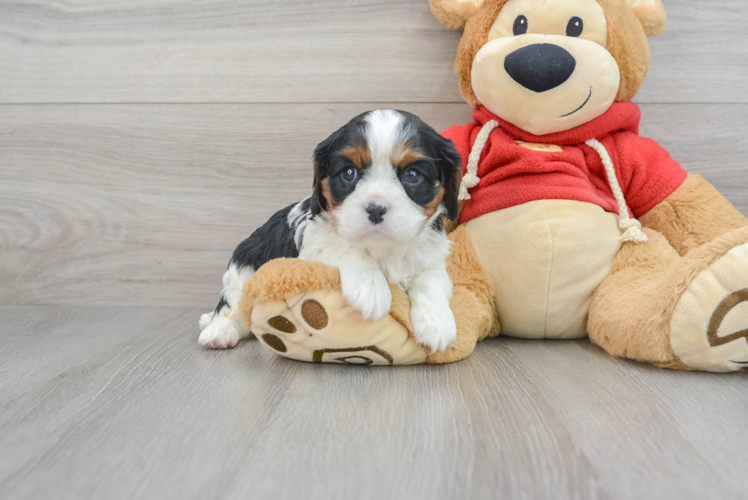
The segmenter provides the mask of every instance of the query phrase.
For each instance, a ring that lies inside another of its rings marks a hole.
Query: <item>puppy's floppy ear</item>
[[[459,216],[459,188],[462,176],[462,157],[457,151],[452,141],[433,131],[434,136],[434,143],[437,149],[435,157],[439,171],[440,181],[445,191],[443,201],[447,210],[447,219],[455,221]]]
[[[314,176],[313,191],[310,208],[312,217],[329,210],[328,204],[323,191],[323,181],[327,179],[330,165],[337,141],[342,133],[342,129],[337,131],[319,144],[315,149],[313,154],[314,168]]]
[[[667,22],[666,12],[661,0],[625,0],[632,9],[634,13],[641,23],[647,36],[656,36],[661,34],[665,31]]]
[[[468,19],[475,15],[485,0],[430,0],[431,11],[440,22],[450,29],[460,29],[464,27]]]

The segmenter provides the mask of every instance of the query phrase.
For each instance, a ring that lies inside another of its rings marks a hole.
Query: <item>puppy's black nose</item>
[[[575,70],[576,62],[573,56],[562,47],[552,44],[533,44],[517,50],[508,55],[505,60],[505,70],[517,83],[530,90],[539,93],[554,89],[567,81]]]
[[[366,210],[369,215],[368,219],[369,219],[372,224],[380,224],[383,220],[383,215],[386,214],[387,210],[386,208],[372,202],[367,206]]]

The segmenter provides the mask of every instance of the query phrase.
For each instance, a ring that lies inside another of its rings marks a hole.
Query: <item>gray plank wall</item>
[[[394,106],[417,113],[438,128],[469,121],[470,111],[459,95],[452,65],[460,33],[447,31],[430,14],[426,0],[322,0],[246,1],[102,0],[97,2],[42,0],[26,2],[0,0],[0,305],[137,305],[213,307],[220,284],[220,276],[233,247],[276,210],[306,195],[311,183],[310,153],[317,142],[356,113],[372,108]],[[748,3],[744,0],[670,0],[668,33],[652,41],[652,69],[637,100],[644,112],[643,134],[659,140],[686,168],[711,180],[740,209],[748,215],[748,97],[744,88],[748,77]]]

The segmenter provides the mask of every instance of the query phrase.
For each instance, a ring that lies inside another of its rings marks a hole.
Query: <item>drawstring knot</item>
[[[626,232],[621,237],[621,242],[629,242],[640,243],[647,242],[648,238],[645,233],[643,233],[641,224],[637,219],[630,219],[624,220],[619,220],[619,227]]]
[[[639,221],[630,217],[626,201],[617,178],[614,166],[610,157],[605,147],[597,139],[592,139],[584,143],[597,152],[601,159],[605,169],[609,184],[619,207],[619,228],[625,231],[620,240],[623,242],[643,243],[648,241],[648,237],[641,229],[642,227]]]
[[[459,192],[458,200],[466,200],[470,199],[470,194],[468,193],[468,189],[471,189],[479,184],[480,178],[476,175],[472,174],[469,172],[463,176]]]

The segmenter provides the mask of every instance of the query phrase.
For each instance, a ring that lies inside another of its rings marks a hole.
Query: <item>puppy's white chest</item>
[[[425,234],[414,241],[403,244],[394,245],[386,248],[366,249],[367,253],[376,260],[381,270],[389,282],[407,293],[414,278],[420,273],[429,269],[444,267],[449,250],[448,240],[444,234],[433,232],[433,234]]]
[[[410,287],[412,281],[414,277],[414,274],[403,274],[408,271],[404,271],[399,269],[386,268],[380,264],[380,269],[381,267],[385,276],[390,283],[397,286],[402,290],[407,293]]]

